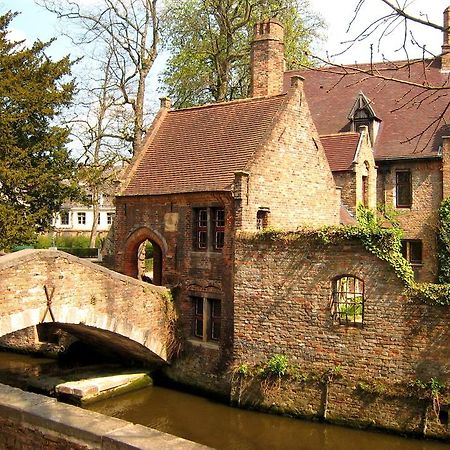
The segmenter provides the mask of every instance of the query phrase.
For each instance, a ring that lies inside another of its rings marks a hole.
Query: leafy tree
[[[247,96],[249,89],[250,44],[255,23],[262,20],[276,17],[285,25],[286,62],[289,69],[298,63],[308,64],[305,54],[321,25],[320,20],[308,11],[306,0],[167,0],[164,18],[164,40],[171,55],[168,61],[167,68],[162,76],[162,80],[176,107],[184,107],[211,101],[224,101]]]
[[[66,77],[70,74],[71,62],[67,57],[53,63],[44,53],[50,43],[35,42],[30,48],[26,48],[23,42],[12,42],[7,39],[8,27],[15,14],[8,13],[0,17],[0,228],[0,248],[7,248],[18,243],[29,243],[35,238],[36,232],[46,229],[49,225],[53,214],[58,211],[64,199],[73,198],[77,192],[77,186],[74,180],[75,162],[71,159],[65,146],[68,138],[69,130],[53,124],[62,109],[70,103],[74,86]]]

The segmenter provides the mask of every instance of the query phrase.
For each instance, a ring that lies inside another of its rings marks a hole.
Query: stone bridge
[[[0,337],[7,334],[46,322],[54,322],[56,326],[82,340],[124,354],[149,361],[163,363],[168,361],[170,345],[173,341],[173,328],[175,314],[168,290],[164,288],[145,283],[109,270],[93,263],[57,250],[24,250],[0,257]]]

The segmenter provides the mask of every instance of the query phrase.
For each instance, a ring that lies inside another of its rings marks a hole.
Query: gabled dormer
[[[381,120],[377,117],[370,100],[365,96],[363,92],[360,92],[356,98],[355,102],[348,116],[352,131],[358,132],[361,126],[367,126],[369,133],[371,144],[374,145]]]

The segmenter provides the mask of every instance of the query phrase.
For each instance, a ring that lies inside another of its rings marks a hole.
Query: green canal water
[[[405,438],[388,434],[357,430],[326,424],[305,421],[233,408],[202,397],[162,387],[155,386],[90,405],[87,409],[150,427],[219,449],[236,450],[397,450],[450,450],[450,445],[439,442]],[[0,353],[0,382],[8,382],[8,377],[11,385],[26,374],[32,377],[40,377],[54,370],[54,361],[7,353]],[[17,373],[23,374],[18,378]]]

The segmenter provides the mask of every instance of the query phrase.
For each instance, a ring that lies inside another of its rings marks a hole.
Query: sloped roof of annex
[[[425,85],[450,87],[450,73],[440,70],[440,59],[430,60],[403,61],[388,63],[375,63],[371,66],[363,65],[287,71],[284,79],[285,87],[289,85],[289,79],[294,74],[303,75],[305,92],[313,119],[320,135],[334,134],[351,130],[349,115],[358,97],[362,92],[370,101],[371,107],[381,122],[374,145],[374,156],[376,160],[414,159],[439,157],[439,149],[443,136],[450,134],[450,115],[448,91],[440,90],[432,92],[418,85]],[[369,68],[375,73],[381,75],[384,79],[369,76],[366,72]],[[445,114],[440,123],[432,123],[444,110]],[[389,80],[391,78],[405,80],[406,84]],[[412,139],[420,133],[420,139]]]
[[[129,174],[119,195],[126,196],[175,194],[176,193],[226,191],[231,190],[236,172],[245,170],[251,162],[253,156],[262,145],[276,122],[276,117],[282,111],[288,97],[287,93],[274,96],[239,100],[177,110],[170,110],[161,120],[156,130],[149,138],[135,159],[133,169]]]

